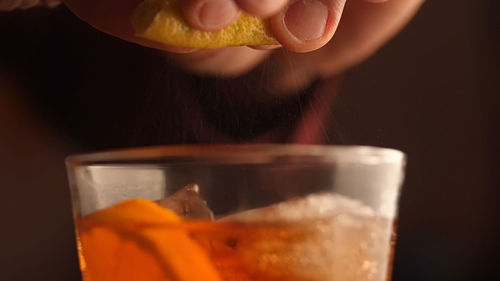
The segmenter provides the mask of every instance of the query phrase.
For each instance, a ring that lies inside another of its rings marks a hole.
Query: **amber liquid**
[[[221,280],[228,281],[363,281],[386,281],[391,260],[392,253],[391,239],[393,224],[390,220],[373,217],[359,217],[340,215],[335,217],[292,223],[255,223],[249,224],[200,221],[186,221],[175,224],[147,225],[143,224],[130,224],[126,225],[100,224],[83,219],[78,222],[79,250],[84,281],[122,281],[129,280],[188,281],[176,280],[172,270],[173,265],[196,273],[201,259],[208,262],[210,267],[215,269]],[[154,244],[138,234],[143,232],[152,234]],[[210,281],[194,275],[192,281]],[[199,259],[200,254],[205,258]]]

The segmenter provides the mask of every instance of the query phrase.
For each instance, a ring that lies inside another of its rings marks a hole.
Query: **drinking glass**
[[[67,161],[81,271],[85,281],[163,280],[178,281],[285,281],[382,281],[390,280],[398,197],[404,174],[405,156],[402,152],[391,149],[362,146],[282,145],[185,145],[142,148],[70,156]]]

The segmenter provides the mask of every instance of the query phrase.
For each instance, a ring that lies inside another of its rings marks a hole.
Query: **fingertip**
[[[308,52],[316,50],[328,43],[333,36],[338,25],[345,0],[297,0],[292,2],[277,15],[270,19],[271,27],[276,38],[284,47],[292,51],[299,52]]]
[[[249,14],[261,17],[266,18],[276,14],[287,4],[287,0],[236,0],[239,7],[244,11]]]
[[[236,20],[240,13],[238,7],[234,1],[230,0],[187,0],[185,1],[181,1],[181,9],[184,17],[188,24],[197,29],[205,31],[214,31],[219,30],[229,25]]]

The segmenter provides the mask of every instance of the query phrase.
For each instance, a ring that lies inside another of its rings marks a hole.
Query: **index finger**
[[[191,49],[181,48],[167,45],[152,41],[136,36],[130,21],[131,14],[142,0],[65,0],[64,2],[71,11],[80,18],[95,28],[101,31],[127,41],[133,42],[145,46],[172,52],[182,53],[192,51]]]

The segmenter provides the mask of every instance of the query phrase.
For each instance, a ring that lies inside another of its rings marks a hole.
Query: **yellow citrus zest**
[[[234,23],[220,30],[211,32],[197,30],[191,27],[182,17],[180,7],[178,0],[144,0],[136,9],[133,13],[131,20],[137,36],[172,46],[188,48],[210,49],[231,46],[258,45],[276,45],[280,43],[272,36],[268,22],[260,18],[243,13]]]

